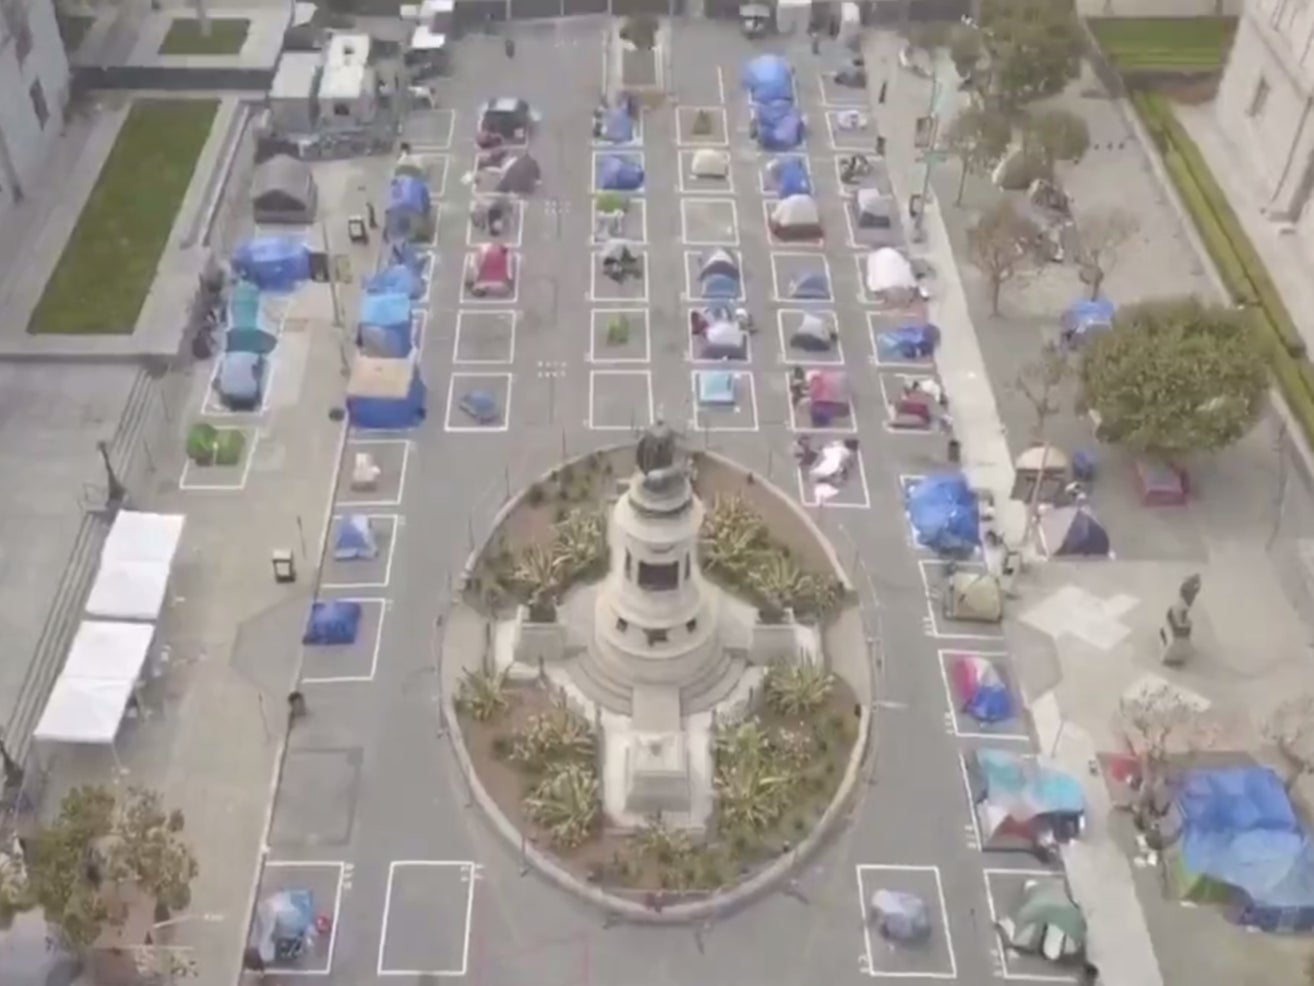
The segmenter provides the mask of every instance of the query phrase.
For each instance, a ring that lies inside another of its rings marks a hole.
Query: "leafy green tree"
[[[979,28],[966,24],[958,24],[949,32],[948,48],[951,59],[960,78],[969,82],[974,78],[976,69],[985,51],[983,39]]]
[[[1120,310],[1112,330],[1091,337],[1083,354],[1080,375],[1084,403],[1098,414],[1100,438],[1170,462],[1227,447],[1245,435],[1258,421],[1269,382],[1265,358],[1246,313],[1224,306],[1207,306],[1192,297],[1140,303]]]
[[[961,206],[968,175],[986,173],[999,162],[1007,151],[1011,138],[1012,128],[1006,116],[982,104],[974,103],[965,108],[951,121],[942,138],[943,148],[961,161],[961,169],[955,204]]]
[[[1058,163],[1076,163],[1085,155],[1090,145],[1089,127],[1084,118],[1077,114],[1063,109],[1047,109],[1030,115],[1023,130],[1023,143],[1025,147],[1036,152],[1045,162],[1051,174]]]
[[[981,0],[982,37],[989,57],[991,91],[1009,107],[1018,107],[1058,92],[1079,73],[1083,47],[1082,34],[1072,0]]]

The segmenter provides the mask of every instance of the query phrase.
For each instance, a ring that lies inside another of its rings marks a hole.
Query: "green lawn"
[[[1200,17],[1196,18],[1110,18],[1090,19],[1088,23],[1100,46],[1118,68],[1125,70],[1204,70],[1221,68],[1230,49],[1236,26],[1235,18]]]
[[[216,100],[139,100],[132,107],[28,325],[30,334],[131,334],[152,283],[178,211],[219,107]]]
[[[233,55],[240,52],[248,35],[249,21],[244,19],[211,19],[209,23],[209,35],[202,33],[200,21],[196,19],[175,18],[159,49],[159,54],[172,56],[205,55]]]

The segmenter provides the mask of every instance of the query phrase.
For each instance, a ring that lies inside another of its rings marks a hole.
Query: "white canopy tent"
[[[155,630],[152,624],[131,623],[84,620],[79,627],[69,651],[61,677],[126,680],[136,682],[140,677],[149,653]]]
[[[163,607],[172,565],[183,531],[185,516],[124,511],[117,516],[102,552],[100,568],[87,600],[86,615],[95,618],[149,622],[158,619]]]

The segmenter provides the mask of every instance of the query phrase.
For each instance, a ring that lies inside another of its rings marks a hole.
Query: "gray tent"
[[[827,352],[833,350],[839,334],[832,325],[810,311],[804,315],[799,325],[792,333],[789,340],[790,346],[808,352]]]
[[[541,170],[537,161],[531,155],[523,154],[513,158],[504,166],[496,187],[498,192],[524,195],[532,193],[540,180]]]
[[[799,194],[789,196],[777,202],[771,212],[769,223],[771,232],[776,238],[784,240],[816,240],[822,237],[823,231],[817,203],[811,196]]]
[[[855,194],[853,204],[856,232],[863,243],[876,247],[897,246],[902,240],[898,204],[895,198],[875,188],[861,188]]]
[[[700,148],[692,154],[689,166],[690,173],[694,178],[717,179],[723,179],[728,176],[730,165],[729,155],[725,151],[709,148]]]
[[[263,224],[307,224],[314,221],[317,209],[317,189],[310,166],[304,161],[285,155],[275,155],[256,167],[252,183],[251,200],[255,222]]]

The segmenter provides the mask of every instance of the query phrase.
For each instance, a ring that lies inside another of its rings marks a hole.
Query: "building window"
[[[691,634],[695,633],[697,629],[697,619],[695,618],[686,622],[686,631]]]
[[[33,109],[40,128],[44,130],[49,118],[49,111],[43,90],[39,81],[34,81],[30,88],[29,93]]]
[[[15,56],[20,65],[24,63],[33,46],[32,35],[26,7],[21,0],[3,0],[3,20],[8,33],[14,40]]]
[[[1257,83],[1247,112],[1249,116],[1256,118],[1262,116],[1270,91],[1270,87],[1265,77],[1261,76]]]
[[[668,642],[668,632],[663,629],[651,629],[646,631],[646,636],[647,644],[651,646]]]
[[[652,591],[667,591],[677,589],[679,582],[679,566],[678,562],[655,564],[640,561],[638,565],[638,577],[637,581],[640,588]]]
[[[342,103],[334,104],[334,115],[340,117],[349,117],[351,113],[351,108],[346,104]]]

